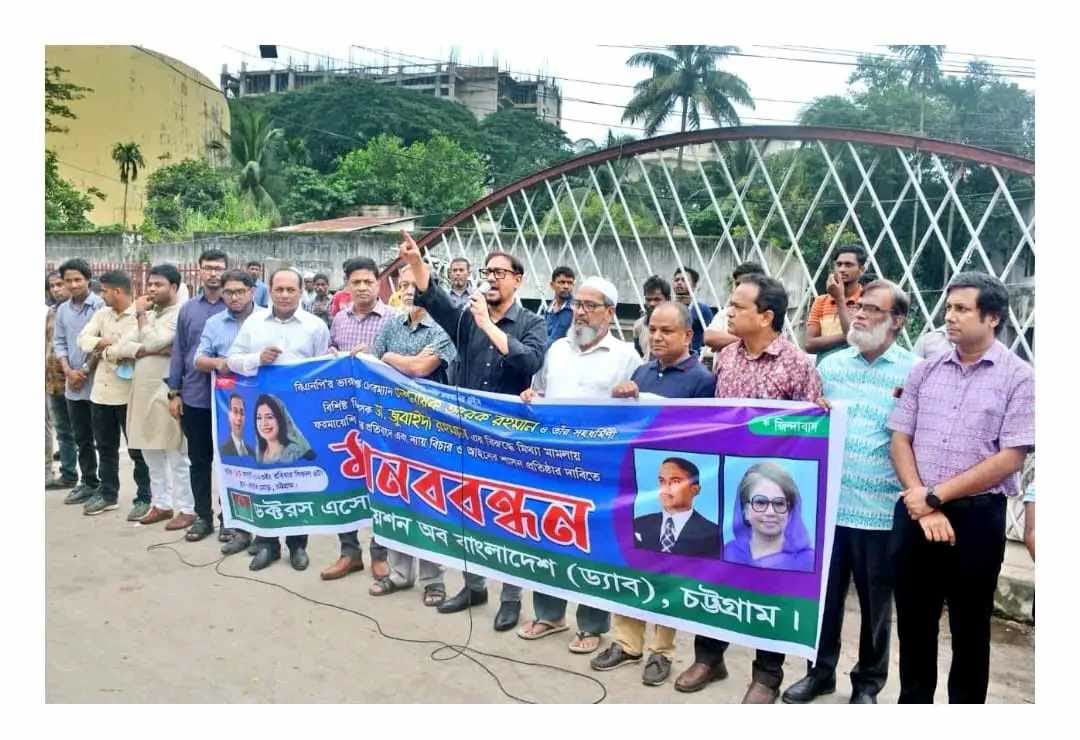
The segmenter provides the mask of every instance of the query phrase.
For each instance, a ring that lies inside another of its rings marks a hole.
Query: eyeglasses
[[[245,287],[246,288],[231,290],[224,290],[223,293],[226,298],[237,298],[242,297],[249,292],[250,289]]]
[[[755,495],[749,501],[752,510],[758,513],[764,513],[771,503],[774,513],[781,514],[787,513],[789,506],[786,498],[769,499],[765,496]]]
[[[607,304],[588,301],[574,300],[570,301],[571,308],[575,311],[581,309],[587,312],[593,312],[603,307]]]
[[[514,270],[502,268],[483,268],[478,271],[480,276],[485,279],[494,278],[498,280],[503,280],[509,275],[515,275],[519,274]]]
[[[209,264],[199,265],[199,269],[203,272],[210,273],[224,273],[227,268],[223,266],[213,265]]]
[[[875,305],[858,302],[851,305],[854,313],[864,312],[868,315],[874,317],[879,317],[891,313],[891,310],[883,309]]]

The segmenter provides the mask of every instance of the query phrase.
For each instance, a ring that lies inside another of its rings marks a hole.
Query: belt
[[[1004,493],[1000,491],[993,491],[980,494],[978,494],[947,502],[942,505],[942,508],[948,510],[956,510],[985,507],[995,505],[1005,497]]]

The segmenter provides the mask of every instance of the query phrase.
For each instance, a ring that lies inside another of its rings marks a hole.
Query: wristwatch
[[[179,397],[181,392],[178,390],[169,389],[167,396],[169,400]]]
[[[925,500],[927,505],[937,511],[941,506],[942,502],[935,492],[935,486],[931,486],[927,488]]]

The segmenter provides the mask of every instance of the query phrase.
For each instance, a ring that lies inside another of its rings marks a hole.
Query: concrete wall
[[[333,288],[344,284],[341,265],[348,257],[369,256],[382,266],[397,257],[399,238],[396,232],[333,233],[329,232],[288,233],[274,232],[246,236],[197,234],[193,241],[170,244],[144,245],[122,240],[119,235],[46,234],[46,259],[54,263],[76,255],[92,261],[131,261],[144,258],[152,262],[194,263],[201,252],[212,247],[225,251],[235,263],[258,259],[271,269],[279,264],[328,273]],[[659,274],[669,281],[678,264],[667,239],[642,238],[642,246],[649,266],[632,238],[622,240],[630,273],[614,239],[600,238],[593,247],[595,263],[583,241],[573,243],[573,253],[561,237],[544,239],[547,259],[535,238],[525,251],[520,244],[511,251],[527,268],[520,296],[525,299],[550,298],[549,284],[552,267],[567,263],[580,275],[601,274],[616,283],[623,304],[636,304],[642,283],[651,273]],[[703,275],[699,288],[704,302],[714,306],[727,303],[726,279],[736,263],[729,250],[710,264],[708,272],[717,291],[715,298]],[[463,246],[453,239],[451,255],[457,257],[464,253],[476,268],[489,250],[479,240],[463,234]],[[792,296],[801,296],[805,283],[793,258],[781,277]],[[682,263],[703,272],[688,239],[676,240]],[[442,270],[450,262],[446,247],[441,241],[430,252],[435,265]],[[765,253],[772,270],[778,269],[786,253],[772,249]],[[706,259],[715,245],[701,240],[699,246]],[[512,244],[513,234],[500,235],[504,247]],[[489,245],[496,243],[491,234],[483,237]]]
[[[119,180],[118,167],[110,156],[115,143],[135,141],[140,147],[147,168],[140,168],[137,179],[129,184],[127,224],[142,223],[146,179],[155,169],[187,159],[204,159],[210,141],[224,142],[230,127],[229,110],[223,94],[204,75],[179,61],[153,52],[145,52],[132,46],[79,46],[46,46],[46,64],[68,70],[61,79],[93,89],[82,99],[68,103],[77,119],[57,119],[69,132],[46,134],[46,147],[58,153],[60,175],[82,190],[94,185],[106,194],[106,201],[92,200],[96,207],[87,215],[94,225],[121,224],[125,187]]]

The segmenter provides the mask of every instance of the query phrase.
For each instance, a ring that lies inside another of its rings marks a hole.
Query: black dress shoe
[[[500,606],[494,619],[493,628],[497,631],[506,631],[511,629],[518,624],[521,605],[521,601],[503,601]]]
[[[249,569],[253,571],[257,571],[267,567],[276,560],[280,559],[280,550],[267,547],[261,547],[252,559],[249,565]]]
[[[810,673],[783,692],[782,699],[784,703],[807,703],[822,695],[830,694],[835,692],[835,676],[831,678],[823,678]]]
[[[295,570],[302,571],[308,567],[309,563],[309,558],[304,547],[297,547],[290,550],[290,563]]]
[[[235,533],[220,549],[223,555],[228,555],[234,554],[246,551],[251,543],[249,536],[245,533],[234,530]]]
[[[877,704],[876,695],[860,691],[855,691],[850,698],[849,704]]]
[[[488,595],[486,588],[481,591],[475,591],[466,586],[453,597],[444,601],[442,604],[437,607],[437,612],[445,614],[454,613],[465,610],[471,606],[479,606],[487,603]]]

